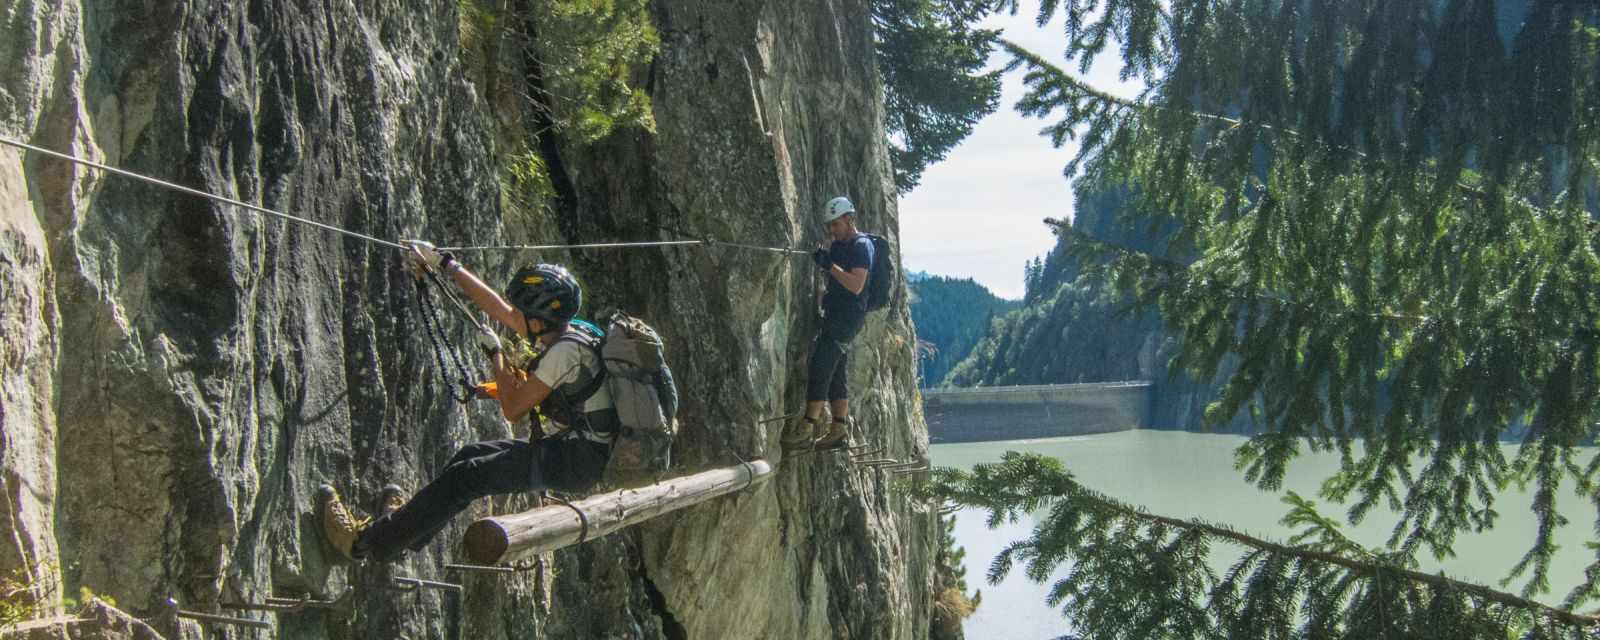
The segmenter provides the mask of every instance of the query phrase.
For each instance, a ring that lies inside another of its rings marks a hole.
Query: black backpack
[[[891,255],[892,247],[888,239],[883,236],[874,234],[865,234],[873,244],[874,256],[864,293],[866,310],[870,312],[885,308],[889,303],[897,277],[894,262]]]

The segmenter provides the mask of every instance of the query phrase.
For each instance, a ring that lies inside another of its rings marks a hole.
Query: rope
[[[158,179],[0,136],[0,143],[199,197],[281,219],[288,222],[310,226],[376,244],[404,251],[411,249],[407,245],[282,212]],[[705,246],[715,245],[733,248],[781,253],[788,255],[809,255],[806,251],[708,239],[537,245],[511,245],[440,247],[441,251],[471,252],[633,248],[700,245]]]
[[[452,289],[446,285],[437,273],[431,269],[426,269],[425,272],[427,276],[440,291],[462,314],[469,321],[480,331],[488,331],[488,329],[477,317],[454,293]]]
[[[694,239],[692,240],[676,240],[564,244],[461,246],[439,247],[439,251],[466,252],[577,250],[590,249],[620,249],[654,247],[687,246],[720,246],[730,248],[777,253],[789,255],[810,255],[807,251],[776,247],[772,247],[708,239]]]
[[[408,250],[405,245],[327,224],[288,214],[259,206],[142,175],[25,143],[4,137],[0,137],[0,142],[9,145],[148,183],[278,218],[289,222],[311,226],[377,244],[397,249]]]
[[[788,255],[803,256],[808,256],[812,253],[808,251],[774,247],[769,247],[715,240],[705,240],[707,244],[717,245],[726,247],[769,252],[775,252]]]
[[[462,404],[470,403],[474,396],[472,390],[470,374],[459,351],[445,336],[441,321],[427,291],[427,283],[419,279],[417,283],[418,293],[418,304],[422,312],[424,328],[433,349],[434,356],[440,371],[449,387],[448,370],[444,354],[448,352],[460,375],[460,387],[462,391],[459,397],[455,391],[449,392],[451,398]],[[444,348],[442,344],[451,344],[449,349]]]
[[[535,251],[581,249],[604,249],[672,246],[704,245],[706,241],[698,240],[672,240],[668,241],[618,242],[571,244],[529,245],[503,245],[481,246],[447,247],[437,247],[441,251],[464,252],[512,251]]]

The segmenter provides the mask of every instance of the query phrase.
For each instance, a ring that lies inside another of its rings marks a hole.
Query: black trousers
[[[545,439],[534,441],[509,439],[471,443],[457,451],[439,476],[419,491],[401,508],[376,520],[361,532],[353,546],[355,555],[381,561],[393,559],[407,549],[420,550],[457,515],[468,507],[473,500],[492,495],[551,489],[566,492],[585,492],[600,480],[609,451],[607,446],[578,438],[557,440]]]
[[[830,401],[848,399],[847,377],[848,363],[848,346],[865,323],[863,317],[850,318],[847,314],[828,314],[824,318],[822,329],[815,340],[809,364],[806,397],[807,402]]]

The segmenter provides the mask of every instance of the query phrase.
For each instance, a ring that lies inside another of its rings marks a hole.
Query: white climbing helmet
[[[855,213],[855,208],[848,198],[843,196],[834,198],[827,203],[823,215],[823,222],[828,223],[833,221],[846,214]]]

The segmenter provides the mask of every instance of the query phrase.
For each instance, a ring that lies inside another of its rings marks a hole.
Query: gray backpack
[[[677,394],[669,367],[665,364],[662,338],[643,321],[614,311],[604,322],[605,338],[599,349],[605,381],[619,418],[620,427],[612,446],[610,458],[601,482],[613,488],[636,488],[662,480],[670,465],[670,452],[676,429]]]

